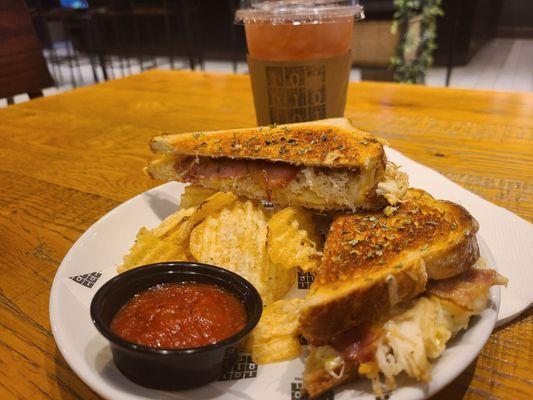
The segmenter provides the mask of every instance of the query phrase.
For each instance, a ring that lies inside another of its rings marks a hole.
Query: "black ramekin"
[[[255,287],[242,277],[230,271],[210,265],[188,262],[166,262],[139,267],[116,276],[99,289],[92,300],[90,311],[93,322],[101,334],[109,340],[114,361],[118,369],[128,378],[138,384],[152,388],[172,390],[197,387],[218,379],[222,373],[224,357],[228,348],[238,345],[258,323],[262,312],[262,301]],[[247,311],[248,321],[245,327],[234,335],[215,344],[189,349],[158,349],[132,343],[123,339],[110,330],[110,324],[113,317],[124,304],[136,294],[153,286],[164,283],[180,283],[191,282],[214,284],[221,286],[237,296],[243,303]],[[228,350],[228,354],[234,353]]]

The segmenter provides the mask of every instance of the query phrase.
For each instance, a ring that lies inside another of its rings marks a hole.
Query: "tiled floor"
[[[503,91],[510,91],[533,92],[533,39],[495,39],[484,46],[466,66],[453,68],[450,86],[455,87],[474,89],[489,89]],[[444,86],[445,76],[445,68],[431,68],[425,83],[430,86]]]
[[[533,39],[495,39],[483,47],[475,56],[468,65],[454,68],[452,73],[450,86],[454,87],[474,89],[487,89],[505,91],[512,91],[533,92]],[[93,83],[93,73],[88,58],[81,58],[79,69],[76,64],[72,69],[69,64],[63,64],[60,68],[56,66],[51,66],[51,71],[59,85],[45,90],[43,94],[48,95],[72,89],[72,77],[76,82],[76,86],[88,85]],[[131,59],[128,66],[121,68],[121,60],[115,57],[112,61],[113,68],[108,69],[110,78],[118,78],[123,76],[140,72],[141,69],[137,60]],[[442,67],[434,67],[427,73],[426,82],[427,86],[444,86],[446,70]],[[232,63],[225,61],[207,60],[205,67],[205,71],[224,72],[229,73],[233,72]],[[169,69],[168,60],[164,59],[156,59],[157,68]],[[350,77],[350,81],[360,81],[360,70],[353,68]],[[237,66],[237,72],[242,73],[248,72],[246,62],[239,62]],[[15,97],[15,102],[28,101],[28,95],[20,95]],[[0,99],[0,108],[8,105],[5,99]],[[100,81],[103,73],[97,69]],[[188,68],[183,63],[180,68]],[[61,53],[66,49],[57,49]],[[181,65],[177,63],[177,69]]]

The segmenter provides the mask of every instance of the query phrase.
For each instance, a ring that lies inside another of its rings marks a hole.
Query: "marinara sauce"
[[[216,285],[197,283],[179,283],[158,285],[137,294],[122,307],[114,317],[111,323],[111,330],[119,336],[131,342],[154,348],[177,349],[194,348],[218,342],[231,336],[244,328],[247,321],[247,314],[244,306],[238,298],[226,290]]]

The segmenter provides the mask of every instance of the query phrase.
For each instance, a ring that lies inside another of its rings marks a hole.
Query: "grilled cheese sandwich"
[[[278,206],[296,205],[319,210],[349,210],[382,208],[387,204],[386,197],[401,197],[407,188],[407,177],[387,162],[383,147],[383,141],[352,126],[348,119],[338,118],[297,124],[213,132],[167,135],[154,138],[151,143],[152,150],[160,156],[149,164],[146,171],[153,178],[192,183],[216,190],[231,191],[238,195],[257,200],[267,200]]]

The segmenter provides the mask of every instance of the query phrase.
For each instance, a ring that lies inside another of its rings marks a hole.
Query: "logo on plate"
[[[305,398],[301,392],[302,382],[302,378],[300,377],[295,377],[295,379],[291,384],[291,400],[297,400]],[[317,397],[316,396],[316,400],[333,400],[334,398],[334,393],[332,390],[328,390],[328,391]]]
[[[100,272],[91,272],[93,273],[84,274],[70,277],[70,279],[79,284],[85,286],[89,288],[92,288],[97,281],[102,275]]]
[[[223,374],[219,380],[223,381],[245,379],[250,378],[254,378],[257,376],[258,366],[252,361],[251,355],[239,349],[233,348],[228,348],[224,357]]]
[[[314,276],[310,273],[308,272],[298,271],[298,289],[309,289],[310,285],[312,284],[314,280]]]

